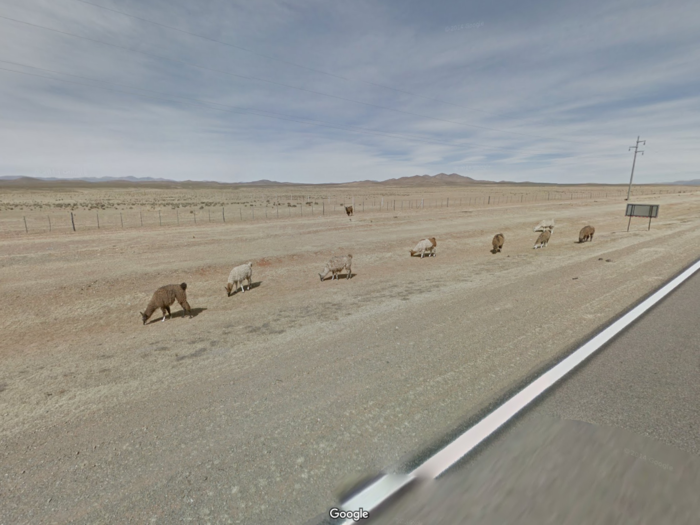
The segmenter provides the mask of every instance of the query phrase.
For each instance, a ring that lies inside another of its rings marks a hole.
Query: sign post
[[[658,218],[659,205],[643,204],[627,204],[625,215],[629,217],[627,232],[629,232],[632,217],[640,217],[649,218],[648,231],[650,230],[651,220],[653,218]]]

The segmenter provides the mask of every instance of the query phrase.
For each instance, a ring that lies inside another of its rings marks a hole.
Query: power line
[[[326,97],[412,116],[461,126],[481,129],[503,133],[508,133],[525,137],[581,143],[567,139],[557,139],[541,136],[464,123],[420,114],[361,101],[295,86],[271,80],[238,74],[228,71],[203,66],[178,59],[144,51],[79,35],[72,33],[0,15],[0,18],[44,30],[124,50],[167,61],[176,62],[199,69],[232,76],[243,79],[257,81]]]
[[[171,102],[168,98],[180,99],[189,104],[207,107],[211,109],[230,111],[241,114],[266,117],[275,119],[360,133],[385,136],[450,147],[460,147],[474,145],[479,147],[503,150],[513,150],[510,148],[484,145],[467,142],[457,144],[403,135],[356,127],[334,125],[311,119],[301,119],[293,116],[261,110],[247,108],[206,101],[200,101],[177,95],[172,95],[151,90],[116,84],[115,85],[138,91],[149,92],[159,96],[137,93],[120,89],[89,84],[10,69],[0,67],[0,71],[10,72],[23,75],[36,77],[89,87],[94,87],[127,94],[137,94],[149,98]],[[61,74],[99,83],[105,83],[104,81],[76,75],[54,71],[9,61],[0,60],[3,63],[8,63],[56,74]]]
[[[640,143],[646,144],[646,141],[639,141],[639,135],[635,145],[628,148],[628,152],[634,148],[635,153],[634,154],[633,162],[630,180],[627,197],[625,200],[629,200],[631,190],[634,171],[636,160],[637,153],[641,153],[643,156],[644,152],[638,150]]]

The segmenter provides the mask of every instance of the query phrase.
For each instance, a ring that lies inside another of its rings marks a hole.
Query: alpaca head
[[[233,289],[233,284],[231,283],[227,283],[225,287],[225,289],[227,293],[227,297],[230,297],[231,294]]]
[[[149,317],[143,312],[140,312],[143,324],[145,325]]]

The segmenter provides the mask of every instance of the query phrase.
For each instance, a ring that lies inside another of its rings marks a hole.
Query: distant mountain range
[[[323,185],[370,185],[393,186],[429,186],[433,185],[446,186],[455,186],[479,184],[508,184],[531,185],[556,185],[556,183],[543,183],[478,180],[455,173],[450,174],[440,173],[436,175],[416,175],[397,178],[380,181],[366,180],[347,183],[323,183],[319,184],[282,182],[266,180],[226,183],[214,181],[177,181],[163,178],[137,177],[128,176],[122,177],[91,177],[66,179],[62,178],[50,177],[0,176],[0,185],[5,187],[34,186],[45,186],[86,185],[97,184],[122,187],[136,184],[157,187],[187,187],[206,186],[213,187],[242,185],[251,186],[300,186]],[[686,181],[678,181],[665,184],[680,185],[700,185],[700,179]],[[586,185],[582,184],[569,183],[568,185]]]
[[[2,176],[0,180],[16,180],[20,179],[50,181],[71,181],[94,182],[122,181],[139,182],[143,181],[152,182],[156,181],[163,182],[176,182],[168,179],[145,177],[142,178],[129,176],[123,177],[91,177],[69,178],[45,177],[6,176]]]

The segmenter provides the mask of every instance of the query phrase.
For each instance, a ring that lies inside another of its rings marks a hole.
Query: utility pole
[[[634,147],[629,147],[628,152],[634,148],[635,154],[634,153],[633,163],[630,180],[627,198],[624,200],[628,201],[630,196],[633,177],[636,160],[637,153],[641,153],[643,155],[644,151],[639,151],[638,148],[639,144],[641,143],[645,145],[646,141],[639,141],[639,135],[636,144]]]

